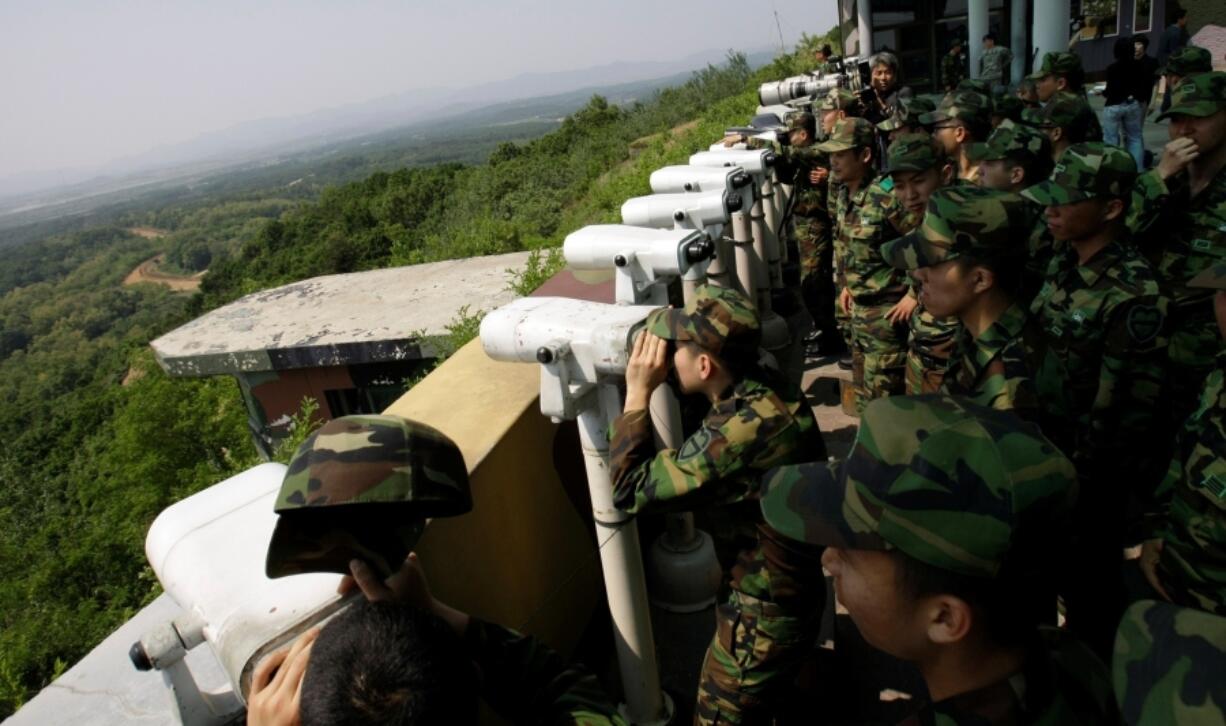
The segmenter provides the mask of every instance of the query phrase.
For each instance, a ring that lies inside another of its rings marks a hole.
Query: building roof
[[[254,293],[208,313],[154,340],[151,345],[160,364],[172,376],[202,376],[407,360],[434,356],[437,351],[432,341],[448,335],[447,325],[455,320],[466,305],[468,314],[491,310],[516,297],[508,288],[508,269],[523,268],[529,252],[506,254],[318,277]]]

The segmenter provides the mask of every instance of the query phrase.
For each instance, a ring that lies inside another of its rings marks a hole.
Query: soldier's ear
[[[972,279],[973,292],[981,294],[992,288],[995,284],[995,278],[994,274],[989,268],[978,266],[974,268]]]
[[[946,594],[924,597],[921,603],[927,627],[927,636],[930,641],[938,645],[951,645],[963,640],[969,635],[974,625],[974,610],[970,604],[957,596]]]
[[[1110,198],[1104,206],[1103,211],[1103,222],[1113,221],[1122,217],[1124,213],[1125,209],[1124,201],[1119,198]]]
[[[940,169],[940,178],[942,186],[947,186],[953,183],[955,176],[955,169],[952,162],[945,162]]]
[[[1014,165],[1010,167],[1010,183],[1013,185],[1019,185],[1025,180],[1025,168],[1019,165]]]

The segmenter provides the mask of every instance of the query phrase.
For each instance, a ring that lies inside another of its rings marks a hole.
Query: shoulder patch
[[[894,186],[893,181],[891,177],[884,177],[880,182],[881,188],[888,192],[893,190]]]
[[[1134,307],[1129,311],[1126,323],[1127,331],[1133,340],[1140,343],[1148,342],[1156,337],[1161,329],[1164,317],[1157,307],[1150,305],[1140,305]]]
[[[678,452],[677,461],[686,461],[702,454],[708,447],[713,437],[709,428],[703,426],[693,435],[686,440]]]

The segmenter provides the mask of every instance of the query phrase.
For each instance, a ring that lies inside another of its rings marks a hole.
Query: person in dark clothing
[[[1159,62],[1164,65],[1171,55],[1187,46],[1190,40],[1190,35],[1186,29],[1187,21],[1187,11],[1183,9],[1175,10],[1173,23],[1164,30],[1158,57]],[[1161,111],[1164,112],[1170,107],[1172,86],[1168,83],[1165,88]]]
[[[1160,65],[1156,58],[1148,54],[1149,40],[1146,35],[1137,35],[1132,38],[1134,55],[1136,61],[1133,94],[1141,105],[1143,117],[1147,115],[1158,77]]]
[[[1136,95],[1138,64],[1132,42],[1129,38],[1119,37],[1114,44],[1114,61],[1107,69],[1107,81],[1104,93],[1105,105],[1102,118],[1104,143],[1126,149],[1134,159],[1138,168],[1144,168],[1144,150],[1142,136],[1144,110]]]

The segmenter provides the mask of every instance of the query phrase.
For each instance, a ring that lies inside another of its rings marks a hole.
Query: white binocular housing
[[[751,184],[753,180],[751,175],[736,167],[687,166],[667,166],[653,172],[650,177],[650,185],[653,192],[658,194],[704,192],[723,190],[734,192]]]
[[[716,225],[727,224],[733,213],[748,209],[752,204],[752,192],[747,189],[731,191],[719,190],[707,192],[663,194],[656,194],[629,199],[621,206],[623,224],[643,227],[704,229]]]
[[[690,157],[689,164],[693,166],[716,167],[740,167],[746,172],[760,178],[769,174],[777,159],[776,153],[768,149],[754,150],[724,149],[699,152]]]
[[[584,399],[604,377],[624,375],[633,339],[645,319],[656,308],[652,306],[606,304],[566,298],[530,297],[518,299],[487,314],[480,325],[480,337],[486,354],[496,360],[515,362],[536,362],[541,364],[541,409],[543,414],[557,420],[575,419],[584,407]]]

